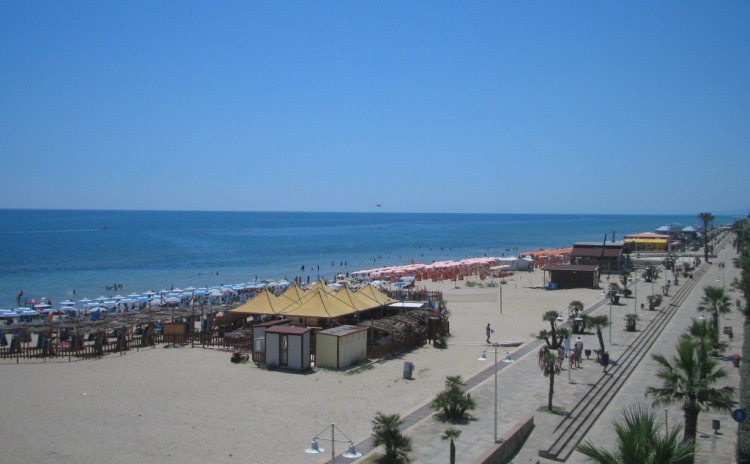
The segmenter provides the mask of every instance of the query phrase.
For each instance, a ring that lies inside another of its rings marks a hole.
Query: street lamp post
[[[331,441],[331,462],[335,463],[335,441],[349,443],[349,449],[341,456],[348,458],[357,458],[362,456],[362,453],[356,450],[355,446],[352,440],[345,434],[332,422],[330,426],[325,429],[315,436],[313,438],[310,447],[304,451],[309,454],[319,454],[325,451],[324,449],[319,447],[317,440],[324,440]],[[335,440],[335,432],[336,428],[347,440]],[[327,438],[320,436],[330,428],[331,434],[331,438]]]
[[[497,442],[498,432],[497,434],[498,424],[498,397],[497,372],[498,374],[497,361],[497,349],[500,345],[496,343],[493,343],[494,351],[494,430],[493,441]],[[509,363],[513,361],[509,352],[503,349],[506,353],[506,357],[503,361]],[[478,360],[481,361],[487,361],[486,350],[483,350]]]
[[[503,312],[503,300],[502,287],[502,283],[500,283],[499,286],[499,293],[500,309],[500,313],[502,316]]]
[[[612,327],[613,323],[612,316],[612,300],[610,296],[609,303],[609,343],[612,344]]]

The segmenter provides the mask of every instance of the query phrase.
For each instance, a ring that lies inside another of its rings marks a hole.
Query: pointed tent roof
[[[279,314],[288,306],[279,301],[277,297],[267,290],[263,290],[252,299],[242,305],[228,311],[229,313],[238,314],[271,315]]]
[[[318,280],[306,291],[311,292],[313,292],[318,290],[321,289],[327,292],[328,293],[334,292],[334,290],[326,285],[325,285],[323,281]]]
[[[372,301],[373,301],[376,306],[381,306],[390,304],[400,301],[389,297],[376,288],[372,283],[368,283],[368,284],[358,290],[355,294],[359,295]]]
[[[309,294],[309,292],[302,289],[295,283],[287,288],[281,295],[277,297],[277,300],[280,305],[281,312],[285,312],[290,310],[299,305]]]
[[[333,298],[323,290],[319,289],[314,292],[299,305],[291,310],[284,313],[285,316],[331,318],[340,317],[357,312],[354,308],[337,299]]]
[[[358,311],[362,311],[371,309],[381,306],[364,295],[358,294],[356,292],[352,292],[346,285],[337,292],[330,294],[329,297],[333,299],[339,300]]]

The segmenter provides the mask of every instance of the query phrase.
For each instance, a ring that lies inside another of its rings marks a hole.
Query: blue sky
[[[748,211],[750,190],[750,2],[519,2],[358,1],[354,2],[198,2],[182,1],[4,1],[0,6],[0,208],[551,213],[675,213]]]

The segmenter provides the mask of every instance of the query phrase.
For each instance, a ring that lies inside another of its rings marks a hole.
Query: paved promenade
[[[729,290],[729,284],[740,272],[731,266],[733,252],[727,235],[711,265],[704,264],[694,280],[680,279],[680,286],[673,286],[658,311],[641,311],[640,306],[652,292],[659,292],[665,280],[672,278],[671,272],[663,272],[658,283],[637,282],[635,289],[637,298],[622,298],[619,305],[610,305],[604,298],[585,312],[589,314],[611,314],[612,327],[603,330],[605,348],[609,351],[612,364],[606,375],[593,356],[578,369],[569,370],[566,362],[563,372],[555,378],[554,405],[571,412],[570,417],[536,411],[541,406],[546,405],[549,383],[537,364],[536,354],[543,341],[529,342],[513,354],[514,363],[505,363],[503,348],[498,348],[497,401],[498,437],[502,435],[528,414],[534,414],[535,427],[525,445],[512,462],[517,463],[585,462],[584,457],[572,449],[584,437],[607,447],[615,442],[611,426],[625,406],[640,402],[651,404],[644,396],[646,386],[657,384],[655,363],[651,360],[650,353],[662,353],[670,357],[677,339],[698,313],[697,308],[706,285],[723,286]],[[454,426],[463,432],[456,442],[456,463],[473,463],[492,446],[494,439],[495,368],[493,347],[477,345],[476,358],[487,348],[488,368],[467,381],[470,393],[478,404],[471,421]],[[435,419],[428,404],[435,392],[425,392],[426,400],[405,416],[404,433],[412,438],[414,463],[448,462],[449,444],[440,438],[450,425]],[[701,412],[698,423],[700,451],[696,463],[733,463],[737,428],[729,413]],[[733,326],[735,335],[726,354],[742,351],[742,315],[733,310],[720,324]],[[678,405],[667,409],[659,408],[660,416],[666,417],[670,426],[684,421]],[[728,357],[721,363],[730,374],[727,384],[739,387],[739,373]],[[625,332],[624,315],[636,311],[640,318],[637,332]],[[596,334],[581,336],[587,349],[599,348]],[[371,439],[356,445],[365,454],[373,449]],[[716,435],[711,428],[712,418],[721,420],[721,428]],[[717,264],[722,261],[727,264],[723,271]],[[337,462],[353,461],[338,457]],[[729,292],[733,302],[736,292]],[[355,462],[363,462],[367,455]]]

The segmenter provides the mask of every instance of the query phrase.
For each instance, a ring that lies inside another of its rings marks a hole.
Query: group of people
[[[578,336],[574,342],[571,350],[570,339],[566,337],[557,349],[556,365],[559,369],[564,359],[568,358],[570,368],[582,368],[581,362],[584,352],[584,341]],[[551,350],[545,345],[539,348],[538,357],[539,366],[544,368],[546,364],[545,361],[546,354]],[[490,322],[486,327],[486,342],[491,344],[491,337],[495,330],[491,328]],[[604,364],[606,373],[606,364]],[[608,359],[608,354],[606,353]]]
[[[561,345],[557,348],[556,364],[560,366],[564,359],[568,358],[570,367],[573,368],[581,368],[581,360],[583,356],[584,348],[584,343],[579,336],[575,341],[571,350],[570,341],[566,336]],[[540,366],[544,368],[546,355],[551,350],[545,345],[540,348],[538,355],[538,361]]]
[[[565,338],[563,342],[564,348],[567,353],[569,353],[569,360],[571,368],[581,368],[581,360],[583,355],[584,343],[579,336],[574,343],[573,350],[570,350],[570,342],[568,338]]]

